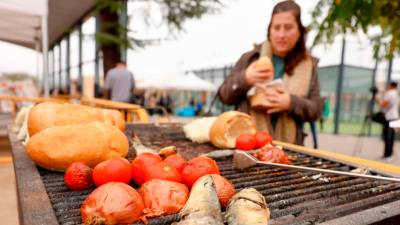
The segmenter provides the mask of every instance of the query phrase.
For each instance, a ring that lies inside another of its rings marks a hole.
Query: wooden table
[[[81,103],[81,104],[86,105],[105,108],[118,110],[122,112],[124,116],[124,117],[127,122],[133,122],[133,121],[135,117],[138,121],[146,123],[150,120],[149,119],[148,115],[145,109],[143,109],[140,105],[132,104],[121,102],[117,102],[109,100],[104,99],[94,98],[83,97],[80,99]],[[134,118],[133,117],[132,119],[132,114],[134,114]]]

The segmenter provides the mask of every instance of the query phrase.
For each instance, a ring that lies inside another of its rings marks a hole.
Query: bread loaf
[[[111,110],[101,109],[85,106],[73,104],[64,104],[52,102],[45,102],[37,105],[32,108],[29,113],[28,122],[28,131],[30,136],[34,135],[43,130],[49,127],[66,125],[83,124],[98,121],[104,122],[116,126],[123,131],[125,127],[125,122],[119,112],[115,110]]]
[[[263,56],[259,58],[256,62],[255,66],[257,70],[273,70],[273,66],[272,62],[270,58],[266,56]]]
[[[87,124],[50,127],[38,133],[30,138],[26,147],[27,154],[39,166],[52,170],[63,171],[73,162],[78,161],[85,162],[88,166],[93,167],[102,161],[116,157],[123,157],[127,155],[128,151],[128,140],[124,133],[114,126],[100,122],[87,123]]]
[[[98,110],[103,114],[104,120],[105,122],[115,126],[121,130],[122,131],[126,130],[125,129],[125,121],[121,112],[117,111],[118,110],[104,109],[96,109]]]
[[[211,128],[209,136],[212,144],[217,147],[222,149],[227,148],[235,148],[236,138],[242,134],[255,134],[257,130],[256,131],[256,126],[251,117],[247,114],[236,111],[230,111],[222,114],[216,119]]]

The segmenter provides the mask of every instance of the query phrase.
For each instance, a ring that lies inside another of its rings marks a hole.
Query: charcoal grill
[[[333,175],[321,175],[316,173],[258,166],[240,172],[234,169],[231,158],[225,158],[217,161],[223,176],[229,179],[238,190],[248,187],[254,187],[264,195],[269,205],[271,213],[271,224],[275,225],[296,224],[382,224],[400,224],[400,183],[373,180]],[[80,205],[92,190],[76,192],[68,190],[63,181],[63,173],[49,171],[35,166],[26,155],[23,147],[11,131],[10,138],[12,146],[17,183],[20,218],[20,224],[54,224],[69,225],[82,224],[79,209]],[[188,158],[214,150],[213,146],[206,144],[195,144],[185,139],[180,124],[157,125],[127,125],[127,135],[131,137],[133,129],[144,145],[158,149],[171,145],[177,146],[178,152]],[[347,171],[354,169],[354,167],[346,164],[300,153],[285,148],[291,158],[295,159],[292,164]],[[167,225],[179,219],[177,215],[154,218],[149,221],[149,225]],[[129,159],[134,158],[134,150],[130,148]]]

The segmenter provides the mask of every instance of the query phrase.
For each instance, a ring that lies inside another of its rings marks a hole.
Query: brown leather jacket
[[[260,54],[261,46],[257,45],[253,50],[243,54],[221,86],[220,87],[218,93],[220,100],[224,103],[230,105],[235,105],[237,110],[247,113],[250,113],[250,105],[246,93],[251,87],[251,85],[247,84],[245,77],[245,72],[247,68],[251,63],[259,58]],[[323,106],[323,101],[320,95],[320,88],[317,67],[318,60],[313,58],[313,71],[308,94],[306,98],[291,95],[291,104],[288,113],[296,121],[296,144],[303,144],[305,135],[303,131],[303,126],[304,122],[313,121],[317,120],[320,116]]]

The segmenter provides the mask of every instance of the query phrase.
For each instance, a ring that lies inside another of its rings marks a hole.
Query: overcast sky
[[[260,43],[265,39],[267,27],[273,6],[278,1],[256,0],[229,0],[220,13],[213,15],[206,15],[200,20],[188,21],[185,25],[185,31],[178,34],[174,40],[165,41],[158,45],[150,46],[143,49],[130,50],[128,54],[128,66],[135,74],[137,78],[179,70],[185,70],[214,67],[232,64],[239,58],[242,53],[251,49],[254,43]],[[37,68],[37,60],[35,51],[0,41],[0,73],[11,72],[20,72],[32,74],[36,74]],[[156,13],[158,9],[154,4],[144,3],[134,3],[129,6],[128,13],[136,16],[131,18],[132,28],[140,35],[149,37],[162,37],[166,35],[166,28],[160,24],[160,15]],[[369,42],[362,37],[348,37],[346,56],[346,64],[372,68],[374,63]],[[333,65],[340,63],[341,42],[340,38],[331,46],[319,46],[313,50],[313,54],[320,59],[320,66]],[[310,12],[315,6],[317,0],[297,0],[303,11],[302,20],[305,25],[310,24]],[[147,27],[141,23],[141,8],[151,8],[155,16],[151,17],[150,22],[153,26]],[[380,79],[384,78],[386,63],[381,63]],[[83,45],[88,52],[92,52],[93,45]],[[93,74],[91,67],[85,71],[85,75]],[[398,65],[397,59],[394,65]]]

